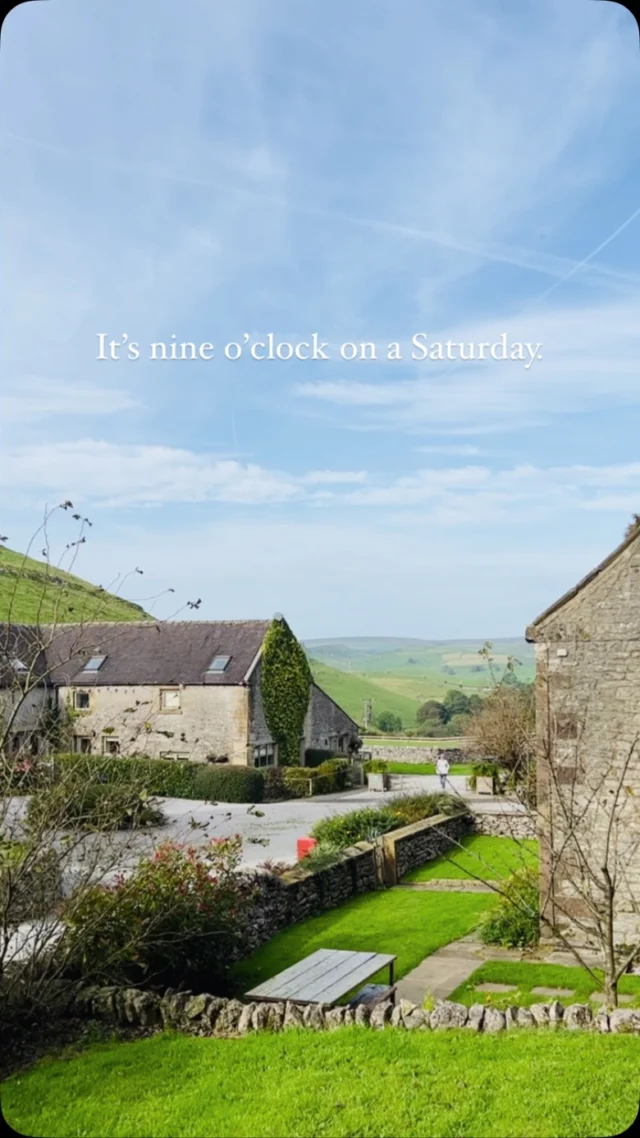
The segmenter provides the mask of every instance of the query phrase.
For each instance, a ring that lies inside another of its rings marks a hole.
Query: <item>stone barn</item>
[[[536,671],[537,786],[541,851],[541,900],[548,919],[568,932],[574,944],[602,943],[595,926],[613,916],[613,939],[618,946],[640,943],[640,527],[633,525],[621,545],[581,581],[547,609],[526,631],[526,639],[535,645]]]

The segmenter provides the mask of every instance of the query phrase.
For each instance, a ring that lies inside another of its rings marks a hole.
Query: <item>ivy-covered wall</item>
[[[274,620],[266,635],[263,647],[260,670],[260,687],[262,707],[266,724],[272,739],[278,744],[279,764],[284,765],[296,765],[300,759],[300,739],[303,734],[305,719],[309,703],[312,677],[305,652],[284,619]]]

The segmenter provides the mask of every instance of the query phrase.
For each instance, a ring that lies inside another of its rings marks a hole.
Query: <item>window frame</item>
[[[83,712],[91,711],[91,699],[90,692],[83,689],[77,689],[73,688],[73,707],[74,711]],[[86,706],[83,707],[78,704],[78,697],[86,698]]]
[[[206,675],[222,675],[226,671],[233,656],[222,654],[221,653],[214,656],[206,671]],[[224,664],[220,667],[214,668],[215,661],[224,661]]]
[[[182,691],[180,687],[170,687],[168,686],[159,688],[159,710],[161,714],[174,714],[182,712]],[[178,699],[178,706],[174,707],[166,707],[163,703],[163,697],[167,694],[176,695]]]
[[[121,745],[119,740],[110,735],[102,735],[102,752],[103,756],[116,756],[121,755]]]
[[[259,769],[278,766],[277,755],[277,744],[273,743],[265,743],[261,744],[254,744],[253,751],[253,766]],[[259,753],[264,751],[264,755]],[[266,761],[259,761],[262,759]]]

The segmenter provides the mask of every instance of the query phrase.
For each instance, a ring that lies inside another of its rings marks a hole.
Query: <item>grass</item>
[[[401,693],[387,691],[371,677],[344,672],[310,657],[309,662],[314,679],[323,690],[358,723],[362,723],[364,711],[364,700],[374,699],[374,714],[389,711],[398,716],[404,727],[414,726],[416,721],[416,713],[420,704],[419,700]]]
[[[640,1085],[637,1039],[629,1036],[519,1032],[490,1037],[461,1031],[415,1033],[348,1028],[331,1034],[291,1031],[281,1035],[259,1034],[231,1040],[161,1034],[134,1042],[93,1044],[83,1051],[41,1061],[28,1072],[13,1077],[1,1087],[4,1119],[20,1133],[50,1138],[244,1138],[388,1138],[568,1138],[616,1135],[630,1127],[638,1112]]]
[[[390,761],[388,764],[388,773],[393,774],[418,775],[431,775],[435,774],[435,764],[431,763],[408,763],[394,762]],[[451,764],[449,772],[450,775],[459,775],[470,776],[473,768],[469,765],[461,764]]]
[[[338,908],[306,920],[279,932],[266,944],[236,966],[233,972],[234,987],[240,995],[321,948],[370,951],[397,955],[396,977],[400,978],[415,967],[428,955],[440,947],[469,933],[484,912],[496,902],[492,894],[440,894],[391,889],[357,897]]]
[[[474,875],[486,880],[498,880],[509,876],[526,865],[535,866],[538,860],[538,842],[534,838],[518,841],[511,838],[473,835],[461,839],[462,849],[452,846],[450,853],[431,861],[406,875],[405,882],[441,879],[469,879]]]
[[[572,1003],[587,1003],[594,992],[598,991],[598,986],[584,968],[524,962],[492,961],[483,964],[447,998],[469,1005],[475,1002],[488,1003],[500,1007],[510,1004],[525,1006],[538,1002],[543,1002],[551,998],[532,993],[531,989],[535,987],[554,987],[574,990],[572,996],[558,996],[559,1001],[566,1005]],[[619,993],[634,994],[635,998],[629,1006],[640,1007],[640,977],[628,975],[622,978],[619,985]],[[488,982],[516,985],[517,991],[503,993],[476,992],[477,985]]]
[[[52,565],[29,558],[0,546],[0,622],[9,620],[19,623],[59,622],[70,623],[83,620],[110,621],[143,620],[147,615],[141,607],[104,591],[99,591],[97,587]]]

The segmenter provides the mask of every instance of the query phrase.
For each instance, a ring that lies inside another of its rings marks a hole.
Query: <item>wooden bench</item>
[[[348,1007],[354,1007],[362,1005],[372,1006],[385,1000],[391,998],[395,1004],[396,985],[366,984],[348,1003]]]

